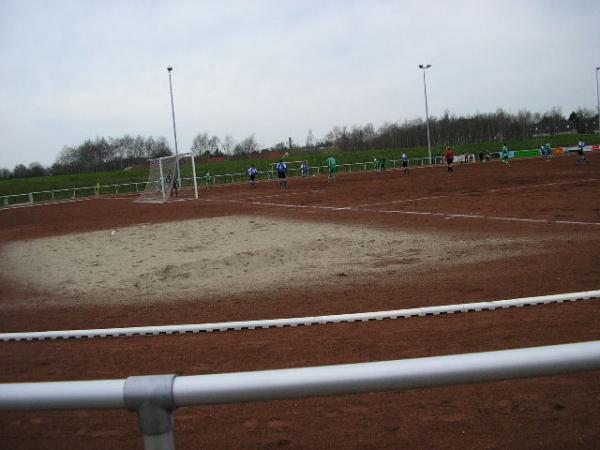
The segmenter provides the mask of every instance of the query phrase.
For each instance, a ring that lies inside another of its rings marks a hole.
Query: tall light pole
[[[419,65],[419,68],[423,70],[424,95],[425,97],[426,121],[427,135],[428,150],[429,162],[430,166],[432,163],[431,145],[430,136],[430,132],[428,112],[427,92],[426,85],[426,70],[432,67],[430,63],[426,65]]]
[[[600,71],[600,67],[596,67],[596,74],[597,100],[598,124],[598,132],[600,136],[600,94],[598,80],[598,72]]]
[[[167,68],[169,76],[170,95],[172,111],[172,115],[174,138],[175,147],[176,165],[176,178],[178,186],[181,187],[182,185],[181,173],[180,168],[180,164],[178,156],[178,148],[175,119],[174,106],[173,93],[171,76],[171,72],[174,68],[170,66]],[[194,190],[194,196],[196,200],[198,197],[197,183],[196,176],[194,156],[192,151],[191,159]]]
[[[177,137],[176,130],[175,117],[174,108],[173,93],[171,76],[171,72],[174,68],[170,66],[167,68],[169,76],[170,94],[171,104],[172,108],[172,112],[173,130],[174,134],[175,152],[176,156],[178,156],[178,150]]]

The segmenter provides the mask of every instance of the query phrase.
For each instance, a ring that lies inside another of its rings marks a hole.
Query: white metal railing
[[[336,395],[382,391],[437,387],[573,373],[600,369],[600,341],[587,342],[540,347],[401,360],[302,368],[189,376],[162,375],[130,377],[126,379],[85,381],[0,384],[0,410],[128,409],[137,412],[146,449],[174,449],[174,409],[183,406],[248,402]]]
[[[79,187],[31,192],[27,193],[0,196],[0,208],[23,205],[30,205],[38,203],[96,197],[108,195],[129,195],[143,192],[147,181],[139,182]],[[245,172],[233,173],[210,175],[208,181],[204,175],[196,175],[197,184],[205,186],[246,182],[248,177]],[[341,164],[337,166],[351,173],[353,167],[362,168],[363,171],[374,170],[372,161],[357,163]],[[412,158],[411,167],[423,167],[428,166],[428,158]],[[309,166],[309,173],[315,174],[327,173],[327,166]],[[258,177],[266,180],[275,178],[275,173],[271,170],[259,172]],[[443,164],[443,157],[436,156],[432,165]],[[292,168],[289,172],[290,176],[300,176],[299,169]],[[401,160],[387,160],[395,167],[399,164]],[[182,181],[193,180],[193,178],[182,178]]]
[[[472,303],[425,307],[385,311],[306,317],[278,319],[179,325],[172,325],[97,329],[30,332],[0,333],[0,342],[43,340],[93,338],[179,334],[236,330],[245,330],[316,325],[320,324],[357,322],[375,320],[389,320],[430,315],[449,314],[517,307],[521,307],[590,299],[600,298],[600,290],[539,296],[505,300],[487,301]]]
[[[143,192],[144,187],[148,182],[138,182],[134,183],[127,183],[69,188],[53,190],[37,191],[24,194],[18,194],[8,195],[0,197],[0,207],[4,207],[29,204],[60,201],[103,196],[108,195],[118,195],[138,193]]]

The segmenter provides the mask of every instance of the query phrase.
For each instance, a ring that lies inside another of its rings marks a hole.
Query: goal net
[[[148,180],[143,191],[135,202],[150,203],[164,203],[169,201],[173,201],[198,198],[198,193],[194,159],[193,154],[183,154],[183,155],[163,157],[149,160],[149,167]]]

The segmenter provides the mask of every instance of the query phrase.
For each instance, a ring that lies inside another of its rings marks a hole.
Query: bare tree
[[[191,149],[192,152],[197,155],[202,155],[204,152],[209,151],[209,137],[207,133],[201,133],[196,136],[193,141]]]
[[[208,149],[211,155],[216,156],[219,154],[220,140],[217,136],[212,136],[208,141]]]
[[[14,167],[13,172],[13,177],[17,178],[21,178],[29,176],[29,171],[26,166],[22,164],[19,164]]]
[[[315,140],[314,137],[313,133],[311,129],[309,129],[308,132],[306,140],[306,148],[309,149],[314,147]]]
[[[249,159],[252,153],[256,153],[258,149],[258,145],[253,135],[246,138],[235,146],[234,153],[237,155],[247,155]]]
[[[227,155],[232,155],[236,146],[236,143],[234,139],[231,135],[227,135],[224,139],[222,146],[222,151]]]
[[[28,165],[29,176],[34,177],[39,177],[48,175],[48,171],[41,163],[37,162],[33,162]]]

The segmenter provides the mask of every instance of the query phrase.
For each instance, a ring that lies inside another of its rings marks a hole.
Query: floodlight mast
[[[169,76],[170,93],[171,105],[172,109],[172,113],[173,129],[174,135],[175,153],[177,157],[178,155],[178,146],[177,141],[176,126],[175,119],[174,106],[173,93],[171,76],[171,72],[174,68],[170,66],[167,68]]]
[[[426,65],[419,65],[419,68],[423,70],[424,95],[425,99],[426,121],[427,136],[428,150],[429,163],[431,166],[432,162],[431,144],[430,135],[430,130],[428,112],[427,92],[426,85],[426,70],[432,67],[430,63]]]
[[[600,71],[600,67],[596,67],[596,77],[597,97],[597,102],[598,122],[598,132],[600,136],[600,93],[598,79],[598,72]]]

